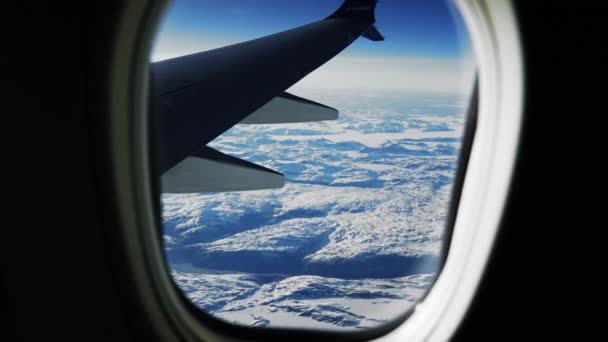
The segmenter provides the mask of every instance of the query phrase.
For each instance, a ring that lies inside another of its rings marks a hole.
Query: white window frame
[[[480,91],[478,121],[447,259],[442,271],[429,293],[410,317],[397,328],[380,339],[386,341],[441,341],[449,339],[462,320],[477,288],[494,242],[508,193],[519,140],[523,98],[523,70],[519,35],[513,10],[508,0],[455,0],[467,24],[477,58]],[[147,104],[148,98],[148,67],[149,53],[163,7],[158,5],[167,1],[130,0],[125,2],[120,26],[116,30],[112,72],[109,78],[110,123],[116,202],[122,224],[124,246],[139,298],[153,327],[167,340],[222,340],[226,337],[201,324],[181,301],[165,263],[155,209],[156,194],[153,190],[149,157]]]
[[[496,237],[508,194],[518,147],[523,106],[524,80],[520,39],[514,13],[509,0],[458,0],[456,4],[464,18],[471,37],[478,64],[479,80],[479,106],[477,127],[475,133],[448,255],[442,271],[425,300],[417,306],[416,310],[408,320],[392,332],[379,339],[383,341],[445,341],[451,337],[463,319],[477,289],[487,263]]]

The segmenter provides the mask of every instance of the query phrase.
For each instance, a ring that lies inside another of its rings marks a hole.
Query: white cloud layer
[[[450,93],[468,93],[471,87],[474,76],[475,65],[472,59],[448,59],[388,57],[336,57],[296,84],[293,88],[316,88],[376,90],[393,90]]]
[[[209,50],[237,43],[240,41],[235,39],[208,37],[192,34],[182,32],[178,33],[170,32],[163,32],[163,34],[158,37],[154,45],[151,55],[151,62],[154,62],[181,56]]]

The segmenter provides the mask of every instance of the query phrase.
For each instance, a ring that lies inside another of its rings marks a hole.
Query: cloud
[[[151,62],[154,62],[213,49],[237,43],[240,41],[235,38],[233,39],[225,37],[221,38],[218,37],[204,36],[182,32],[163,32],[163,34],[158,36],[151,54]]]
[[[471,58],[456,59],[388,57],[336,57],[300,81],[294,88],[381,90],[395,90],[452,93],[469,93],[473,82],[475,68],[475,64]]]

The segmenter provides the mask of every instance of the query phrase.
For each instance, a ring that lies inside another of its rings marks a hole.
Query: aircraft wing
[[[376,41],[380,35],[374,26],[376,0],[346,0],[338,10],[325,19],[303,26],[257,39],[221,48],[153,63],[152,68],[152,103],[153,121],[158,139],[157,172],[164,177],[175,167],[184,167],[184,162],[190,161],[189,175],[199,174],[202,179],[210,175],[195,154],[208,151],[207,144],[237,123],[250,124],[300,122],[336,119],[338,115],[337,110],[319,103],[288,94],[285,90],[338,54],[361,35]],[[229,186],[233,190],[247,190],[282,186],[280,182],[262,182],[260,177],[250,176],[248,181],[238,182],[239,186]],[[243,165],[230,162],[213,164],[225,170],[225,174],[241,174],[232,172]],[[193,182],[192,192],[213,191],[223,187],[213,186],[205,187],[206,182]],[[268,175],[266,169],[252,168],[248,169]],[[180,192],[188,191],[184,184],[180,184]],[[166,187],[167,192],[176,187]]]
[[[284,176],[277,172],[244,160],[224,154],[207,146],[192,156],[188,157],[169,170],[161,177],[162,190],[167,193],[217,192],[236,191],[245,189],[252,190],[279,188],[284,185]]]
[[[339,113],[337,109],[309,100],[284,92],[271,100],[239,122],[239,124],[263,124],[308,122],[315,121],[334,120],[338,118]]]

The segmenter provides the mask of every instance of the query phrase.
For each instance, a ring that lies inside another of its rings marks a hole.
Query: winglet
[[[375,23],[375,10],[378,0],[345,0],[341,7],[326,19],[339,18],[354,19],[356,20],[369,21],[371,28],[365,33],[361,36],[374,41],[382,41],[384,38],[373,24]]]
[[[370,29],[363,34],[362,33],[362,37],[364,37],[370,40],[375,41],[384,41],[384,37],[378,30],[376,26],[371,26]]]
[[[372,25],[375,21],[375,8],[378,1],[376,0],[345,0],[341,7],[332,14],[327,18],[344,18],[366,20],[371,20]]]

